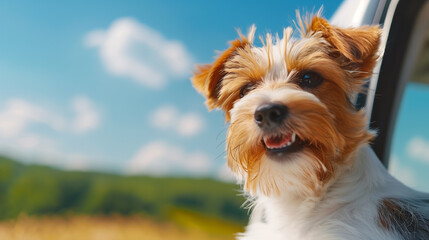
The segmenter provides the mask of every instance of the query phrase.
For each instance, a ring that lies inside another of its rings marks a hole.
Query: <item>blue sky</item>
[[[395,128],[392,142],[390,164],[389,168],[394,175],[408,185],[423,191],[429,192],[429,180],[428,176],[429,166],[429,129],[427,126],[427,121],[429,118],[429,109],[427,104],[429,99],[429,86],[417,83],[409,83],[405,89]]]
[[[237,38],[236,27],[244,30],[256,23],[258,34],[281,32],[283,27],[292,25],[296,9],[313,11],[324,5],[324,16],[329,18],[340,4],[340,0],[320,1],[279,1],[264,5],[259,1],[81,1],[64,2],[32,1],[2,1],[0,9],[0,77],[0,152],[14,157],[25,162],[37,162],[67,169],[91,169],[122,173],[161,175],[171,174],[191,176],[223,176],[225,158],[224,145],[226,127],[220,111],[208,112],[203,103],[204,99],[192,87],[189,80],[195,64],[212,62],[216,50],[225,50],[228,41]],[[399,150],[393,154],[398,159],[404,158],[407,150]]]
[[[111,1],[75,1],[66,3],[21,1],[2,1],[0,11],[0,29],[2,36],[0,43],[0,76],[1,80],[0,97],[0,151],[4,154],[11,155],[25,162],[37,162],[68,169],[94,169],[125,173],[143,173],[155,175],[173,174],[218,176],[223,171],[224,157],[224,143],[226,127],[220,111],[208,112],[203,103],[204,99],[192,88],[189,79],[195,64],[212,62],[216,50],[225,50],[228,41],[237,38],[236,28],[246,29],[252,24],[257,24],[259,35],[268,32],[281,32],[283,27],[291,25],[296,9],[313,10],[322,6],[322,1],[283,1],[264,5],[259,1],[247,1],[243,4],[235,1]],[[323,1],[325,16],[330,17],[341,1]]]

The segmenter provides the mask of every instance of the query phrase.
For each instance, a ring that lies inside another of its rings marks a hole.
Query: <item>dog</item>
[[[298,17],[295,26],[301,37],[293,37],[293,29],[289,27],[284,29],[282,38],[269,34],[260,38],[262,47],[255,46],[254,41],[256,28],[252,25],[246,37],[238,30],[240,38],[231,42],[231,46],[219,55],[212,64],[200,65],[191,79],[194,87],[205,97],[208,109],[222,109],[229,124],[226,146],[228,165],[242,184],[253,210],[246,231],[237,235],[237,239],[246,240],[268,239],[273,240],[337,240],[352,239],[356,240],[429,239],[429,195],[408,188],[390,175],[369,146],[376,133],[367,128],[365,111],[355,109],[353,102],[365,82],[369,78],[378,59],[381,30],[378,26],[366,26],[354,28],[342,28],[331,25],[327,20],[317,14],[306,18]]]

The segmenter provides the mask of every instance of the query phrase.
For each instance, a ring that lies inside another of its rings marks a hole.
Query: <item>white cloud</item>
[[[107,70],[112,74],[119,76],[128,77],[142,85],[153,88],[160,88],[164,87],[170,78],[178,78],[183,77],[189,74],[192,67],[192,59],[182,42],[166,39],[162,34],[151,28],[131,18],[120,18],[113,22],[107,30],[94,30],[86,35],[84,41],[88,47],[98,47],[100,56]]]
[[[208,156],[202,152],[187,152],[183,149],[177,146],[171,145],[161,141],[155,141],[141,147],[129,162],[126,168],[126,172],[132,174],[143,174],[141,173],[152,175],[181,174],[203,176],[211,172],[213,165]]]
[[[5,138],[4,136],[0,137],[0,149],[2,153],[13,157],[26,162],[35,162],[35,161],[46,164],[51,164],[52,160],[45,157],[53,154],[57,148],[56,142],[49,138],[33,133],[23,133],[19,136],[9,137]]]
[[[58,142],[53,139],[34,133],[28,132],[30,133],[23,133],[19,136],[8,138],[0,137],[0,151],[4,154],[24,162],[31,163],[39,163],[71,170],[80,170],[89,169],[91,163],[94,159],[88,156],[82,154],[62,152],[58,144]]]
[[[169,105],[162,106],[153,112],[150,118],[152,125],[160,129],[164,130],[168,130],[172,129],[182,136],[187,137],[196,135],[202,131],[204,126],[204,120],[202,116],[196,113],[188,113],[182,114],[174,107]]]
[[[80,171],[93,169],[94,166],[91,166],[91,163],[93,163],[95,159],[86,155],[82,154],[71,153],[67,154],[61,153],[60,152],[55,156],[54,156],[56,160],[60,159],[64,159],[64,162],[61,167],[68,170],[78,170]]]
[[[219,170],[218,173],[217,178],[222,181],[227,182],[237,182],[237,180],[234,174],[225,163]]]
[[[159,108],[151,115],[151,122],[155,127],[166,130],[167,129],[173,126],[177,120],[179,114],[177,109],[175,107],[171,106],[163,106]]]
[[[417,185],[417,180],[411,168],[402,165],[397,157],[393,155],[390,159],[389,162],[389,172],[395,177],[403,183],[411,187],[416,187]]]
[[[424,138],[418,136],[413,138],[409,141],[409,142],[407,146],[407,152],[410,156],[423,162],[429,164],[429,141],[424,139]]]
[[[57,114],[51,111],[40,106],[34,104],[22,99],[10,99],[5,103],[2,111],[0,111],[0,134],[4,137],[12,137],[16,136],[20,134],[24,131],[32,124],[37,123],[44,124],[55,130],[59,131],[65,129],[65,119]]]
[[[57,140],[37,133],[38,125],[42,125],[51,129],[56,133],[66,134],[67,133],[83,133],[98,127],[100,122],[100,118],[92,102],[89,98],[83,96],[79,96],[73,99],[71,109],[75,111],[75,117],[69,120],[68,118],[41,104],[37,104],[23,99],[11,99],[5,102],[0,110],[0,150],[2,153],[23,161],[32,162],[36,162],[69,169],[81,169],[85,168],[92,158],[76,153],[70,153],[62,151]]]
[[[45,125],[57,132],[69,131],[77,133],[84,133],[98,127],[100,123],[100,117],[94,105],[90,99],[84,96],[79,96],[73,99],[71,108],[75,111],[75,118],[70,121],[66,121],[67,118],[44,106],[38,105],[24,99],[11,99],[5,102],[3,109],[0,109],[0,135],[4,138],[8,138],[20,136],[24,133],[31,127],[36,124],[40,124]]]
[[[84,133],[91,130],[95,129],[99,126],[100,122],[100,118],[99,114],[94,105],[90,99],[84,96],[79,96],[74,98],[72,103],[72,107],[76,114],[76,116],[72,123],[72,129],[77,133]]]
[[[56,148],[56,142],[51,139],[32,133],[26,133],[16,138],[16,142],[15,145],[19,147],[22,151],[34,151],[41,150],[45,151],[48,149],[52,149]]]
[[[198,133],[202,130],[203,126],[203,121],[201,116],[195,113],[191,113],[183,115],[179,119],[177,125],[177,132],[183,136],[190,136],[194,135]]]

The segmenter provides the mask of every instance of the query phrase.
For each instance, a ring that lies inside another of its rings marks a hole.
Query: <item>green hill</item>
[[[239,194],[238,187],[234,184],[230,184],[207,179],[173,178],[158,178],[143,176],[126,176],[94,172],[64,171],[40,165],[25,165],[4,157],[0,157],[0,219],[7,219],[14,218],[23,213],[30,215],[71,214],[91,214],[102,215],[119,214],[123,215],[142,214],[161,220],[171,217],[171,214],[180,209],[197,213],[211,217],[219,218],[238,223],[243,223],[247,220],[246,211],[240,208],[244,200]]]

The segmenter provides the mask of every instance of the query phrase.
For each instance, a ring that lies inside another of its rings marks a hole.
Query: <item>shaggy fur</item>
[[[352,103],[365,80],[370,76],[378,58],[378,48],[381,30],[376,26],[366,26],[358,28],[341,28],[332,26],[323,18],[316,16],[309,20],[297,19],[301,38],[292,38],[292,28],[285,28],[282,39],[267,34],[260,48],[254,45],[255,26],[251,27],[248,35],[233,41],[230,48],[223,52],[213,64],[200,66],[192,80],[194,87],[207,98],[207,105],[210,109],[219,108],[225,112],[226,120],[230,122],[227,137],[227,164],[241,182],[254,207],[250,223],[245,232],[238,235],[238,239],[248,240],[259,239],[333,240],[338,239],[429,239],[429,196],[408,188],[389,175],[368,145],[376,134],[367,129],[364,110],[357,111]],[[287,107],[287,116],[273,129],[263,128],[257,119],[256,112],[262,105],[275,104]],[[273,151],[272,147],[278,142],[284,142],[282,149]]]

